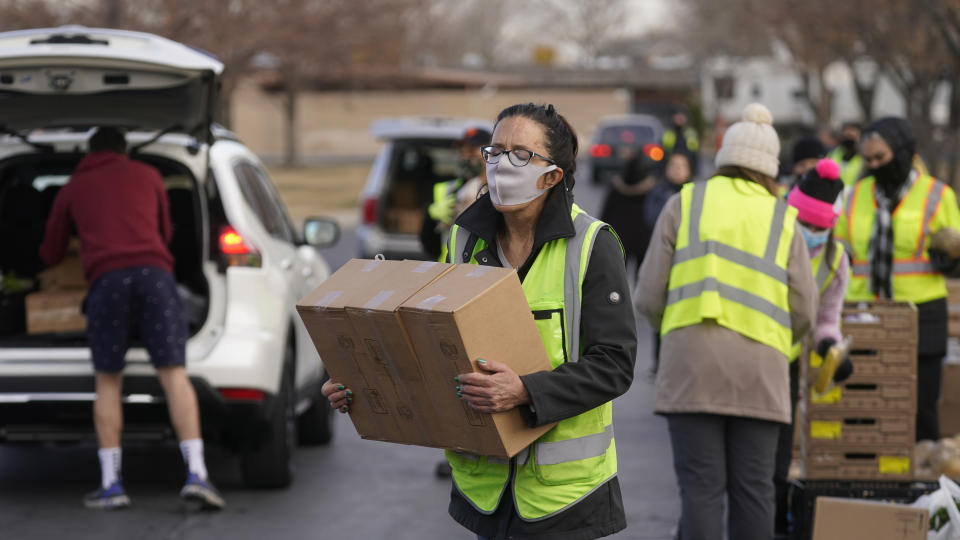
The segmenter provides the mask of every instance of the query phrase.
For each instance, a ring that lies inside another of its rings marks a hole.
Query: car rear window
[[[417,234],[421,229],[424,210],[431,201],[434,184],[456,178],[457,172],[458,153],[452,140],[404,140],[395,141],[384,201],[383,225],[386,233]]]
[[[599,133],[598,144],[621,145],[625,144],[629,145],[650,143],[655,141],[655,132],[653,127],[644,125],[626,125],[622,126],[611,126],[603,128]]]

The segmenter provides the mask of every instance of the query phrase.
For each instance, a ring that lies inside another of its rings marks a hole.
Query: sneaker
[[[86,508],[111,510],[116,509],[121,509],[129,507],[131,503],[119,481],[112,484],[108,489],[101,488],[89,494],[84,497],[84,504]]]
[[[195,473],[189,473],[186,482],[180,493],[181,498],[189,502],[195,502],[200,503],[201,509],[210,510],[217,510],[222,509],[225,505],[225,501],[213,485],[209,481],[200,479]]]

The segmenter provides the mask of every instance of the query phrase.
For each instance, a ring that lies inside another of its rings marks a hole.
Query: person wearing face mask
[[[446,236],[456,217],[475,200],[486,182],[484,165],[479,149],[490,142],[491,133],[486,129],[474,126],[466,130],[461,141],[456,144],[458,151],[457,178],[435,184],[433,188],[433,199],[425,214],[420,236],[421,244],[424,250],[430,257],[441,260],[445,257],[445,248]]]
[[[868,172],[865,178],[856,183],[846,202],[845,209],[834,232],[845,244],[852,258],[853,272],[847,295],[847,300],[864,301],[883,299],[914,302],[918,311],[919,328],[918,351],[916,440],[939,439],[937,409],[943,360],[947,344],[947,292],[943,272],[931,259],[929,244],[932,236],[943,228],[960,228],[960,216],[954,191],[949,186],[915,169],[916,139],[908,122],[902,118],[886,117],[872,123],[864,132],[861,149]]]
[[[709,180],[690,182],[668,201],[656,224],[653,240],[639,273],[634,304],[660,332],[662,341],[654,411],[667,419],[682,506],[679,539],[716,540],[723,538],[724,498],[728,499],[728,538],[740,540],[769,540],[774,537],[775,504],[774,473],[780,426],[791,422],[788,357],[795,337],[806,334],[815,316],[818,295],[804,238],[797,223],[797,211],[779,197],[776,181],[780,143],[768,108],[756,103],[745,108],[741,121],[729,127],[715,161],[719,169]]]
[[[491,143],[483,148],[489,190],[458,217],[450,232],[447,262],[515,268],[553,369],[519,376],[500,358],[477,359],[481,372],[460,374],[449,388],[476,411],[490,414],[518,408],[528,426],[558,424],[513,459],[502,460],[447,451],[453,478],[449,511],[454,520],[482,538],[529,538],[586,539],[610,535],[627,527],[618,477],[611,401],[626,392],[632,381],[636,348],[635,318],[628,297],[628,284],[619,241],[609,226],[585,213],[573,201],[578,140],[573,129],[554,107],[529,103],[508,107],[498,115]],[[347,411],[346,390],[331,380],[322,389],[334,408]]]
[[[862,129],[860,124],[853,122],[846,122],[842,127],[838,146],[828,156],[839,164],[841,168],[841,178],[846,188],[850,189],[860,178],[863,171],[863,160],[859,153],[859,143]]]
[[[834,237],[832,231],[840,215],[843,188],[839,165],[831,159],[820,159],[802,176],[788,196],[787,203],[798,211],[797,224],[809,251],[811,267],[820,297],[816,321],[812,334],[814,349],[821,357],[825,357],[830,348],[842,340],[840,324],[844,298],[849,280],[850,267],[842,245]],[[794,428],[793,424],[782,424],[780,428],[774,481],[776,492],[776,511],[775,534],[785,536],[788,532],[788,485],[787,478],[792,456]],[[791,419],[795,419],[796,406],[799,392],[799,359],[803,352],[802,341],[797,340],[789,356]],[[838,383],[850,374],[850,369],[838,370],[839,375],[833,378]],[[845,363],[850,366],[848,358]]]

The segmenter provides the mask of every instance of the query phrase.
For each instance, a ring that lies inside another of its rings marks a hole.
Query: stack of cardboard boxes
[[[27,334],[36,334],[70,332],[83,332],[86,328],[86,319],[82,312],[82,304],[85,297],[87,286],[79,253],[79,243],[74,241],[68,249],[66,257],[61,263],[41,272],[37,276],[39,291],[26,295]]]
[[[804,426],[804,466],[806,479],[859,480],[909,480],[913,478],[913,462],[917,384],[916,380],[917,320],[916,308],[910,303],[884,302],[848,303],[843,311],[842,333],[852,338],[851,359],[854,365],[854,375],[822,394],[816,394],[812,387],[817,375],[817,366],[810,365],[806,371],[806,420]]]
[[[960,434],[960,279],[947,279],[949,320],[948,331],[948,353],[943,369],[941,395],[938,414],[941,437],[951,437]]]
[[[442,448],[501,458],[511,458],[552,427],[527,428],[518,410],[494,414],[479,413],[457,396],[455,376],[480,370],[477,359],[501,360],[519,374],[552,369],[515,270],[471,265],[455,265],[417,261],[353,260],[299,302],[297,308],[330,376],[354,392],[349,415],[362,438]]]

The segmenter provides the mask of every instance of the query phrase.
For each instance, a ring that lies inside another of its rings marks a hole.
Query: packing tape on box
[[[382,290],[364,305],[364,309],[376,309],[385,301],[393,295],[395,291],[391,290]]]
[[[370,261],[366,266],[365,264],[364,268],[360,271],[365,272],[369,272],[373,270],[379,266],[381,263],[382,265],[383,260],[377,259],[378,260],[374,260]]]
[[[467,274],[466,273],[466,277],[480,277],[484,275],[490,271],[494,267],[488,266],[477,266],[476,268]]]
[[[905,474],[910,472],[910,458],[903,456],[879,456],[878,463],[878,469],[881,474]]]
[[[425,273],[428,271],[438,263],[433,261],[427,261],[422,263],[412,270],[413,273]]]
[[[318,301],[315,304],[316,307],[327,307],[343,294],[343,290],[338,290],[334,291],[330,291]]]
[[[436,295],[426,299],[419,303],[417,307],[421,309],[431,309],[439,303],[445,300],[448,297],[441,295]]]
[[[810,432],[811,438],[816,439],[836,440],[842,438],[842,423],[835,421],[810,421]]]

